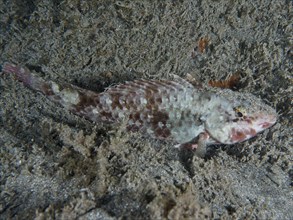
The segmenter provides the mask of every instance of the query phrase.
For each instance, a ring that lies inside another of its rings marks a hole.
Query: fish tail
[[[12,74],[27,87],[33,90],[38,91],[42,93],[52,101],[58,103],[62,106],[75,114],[79,115],[94,121],[98,120],[98,115],[94,115],[91,113],[93,109],[100,110],[100,94],[87,90],[83,89],[79,87],[64,83],[62,84],[58,84],[52,81],[47,81],[41,78],[36,76],[30,72],[30,70],[24,67],[9,63],[5,63],[2,67],[2,72],[5,74]]]
[[[4,63],[3,67],[2,68],[2,72],[5,74],[12,74],[16,77],[15,78],[22,82],[25,86],[33,90],[39,91],[44,94],[47,95],[53,94],[52,89],[49,88],[51,87],[50,82],[47,82],[41,78],[34,75],[26,68],[24,67],[9,63]]]

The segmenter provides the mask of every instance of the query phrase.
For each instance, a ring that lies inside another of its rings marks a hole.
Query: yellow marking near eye
[[[239,107],[235,107],[234,110],[236,113],[238,117],[242,117],[246,116],[246,109],[241,106],[237,106]]]

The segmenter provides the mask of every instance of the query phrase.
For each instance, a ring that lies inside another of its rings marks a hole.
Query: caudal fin
[[[46,82],[41,78],[33,75],[27,68],[19,66],[14,64],[8,63],[4,63],[2,70],[3,73],[6,74],[12,74],[27,87],[31,88],[32,90],[36,90],[41,92],[45,94],[45,95],[49,95],[52,94],[50,87],[47,82]]]
[[[79,87],[64,83],[62,84],[58,84],[52,81],[47,81],[41,78],[36,76],[30,72],[27,68],[9,63],[5,63],[2,67],[2,72],[5,74],[12,74],[27,87],[33,90],[39,91],[45,95],[54,102],[58,103],[70,111],[78,115],[83,116],[91,120],[95,121],[97,116],[92,116],[89,111],[96,107],[97,103],[99,103],[99,94],[91,91],[80,88]]]

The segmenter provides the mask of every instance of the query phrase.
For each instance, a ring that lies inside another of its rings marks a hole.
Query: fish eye
[[[235,111],[236,115],[238,118],[242,118],[245,117],[246,113],[245,109],[241,106],[237,106],[239,107],[235,107],[233,110]]]
[[[243,114],[241,112],[237,112],[237,116],[239,117],[243,117]]]

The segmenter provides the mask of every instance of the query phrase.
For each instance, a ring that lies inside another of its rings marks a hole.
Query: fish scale
[[[223,90],[219,90],[208,87],[202,88],[198,88],[181,78],[176,77],[174,81],[170,80],[136,80],[108,88],[103,93],[97,93],[68,84],[58,84],[54,82],[45,80],[32,74],[27,68],[8,63],[3,64],[3,73],[12,74],[26,86],[34,90],[39,91],[45,95],[51,100],[61,105],[66,109],[76,114],[94,122],[102,122],[119,123],[125,120],[128,131],[139,131],[152,137],[171,141],[176,143],[180,146],[188,146],[192,148],[204,147],[210,144],[232,144],[246,140],[276,123],[277,117],[276,111],[251,94],[235,92],[227,89]]]

